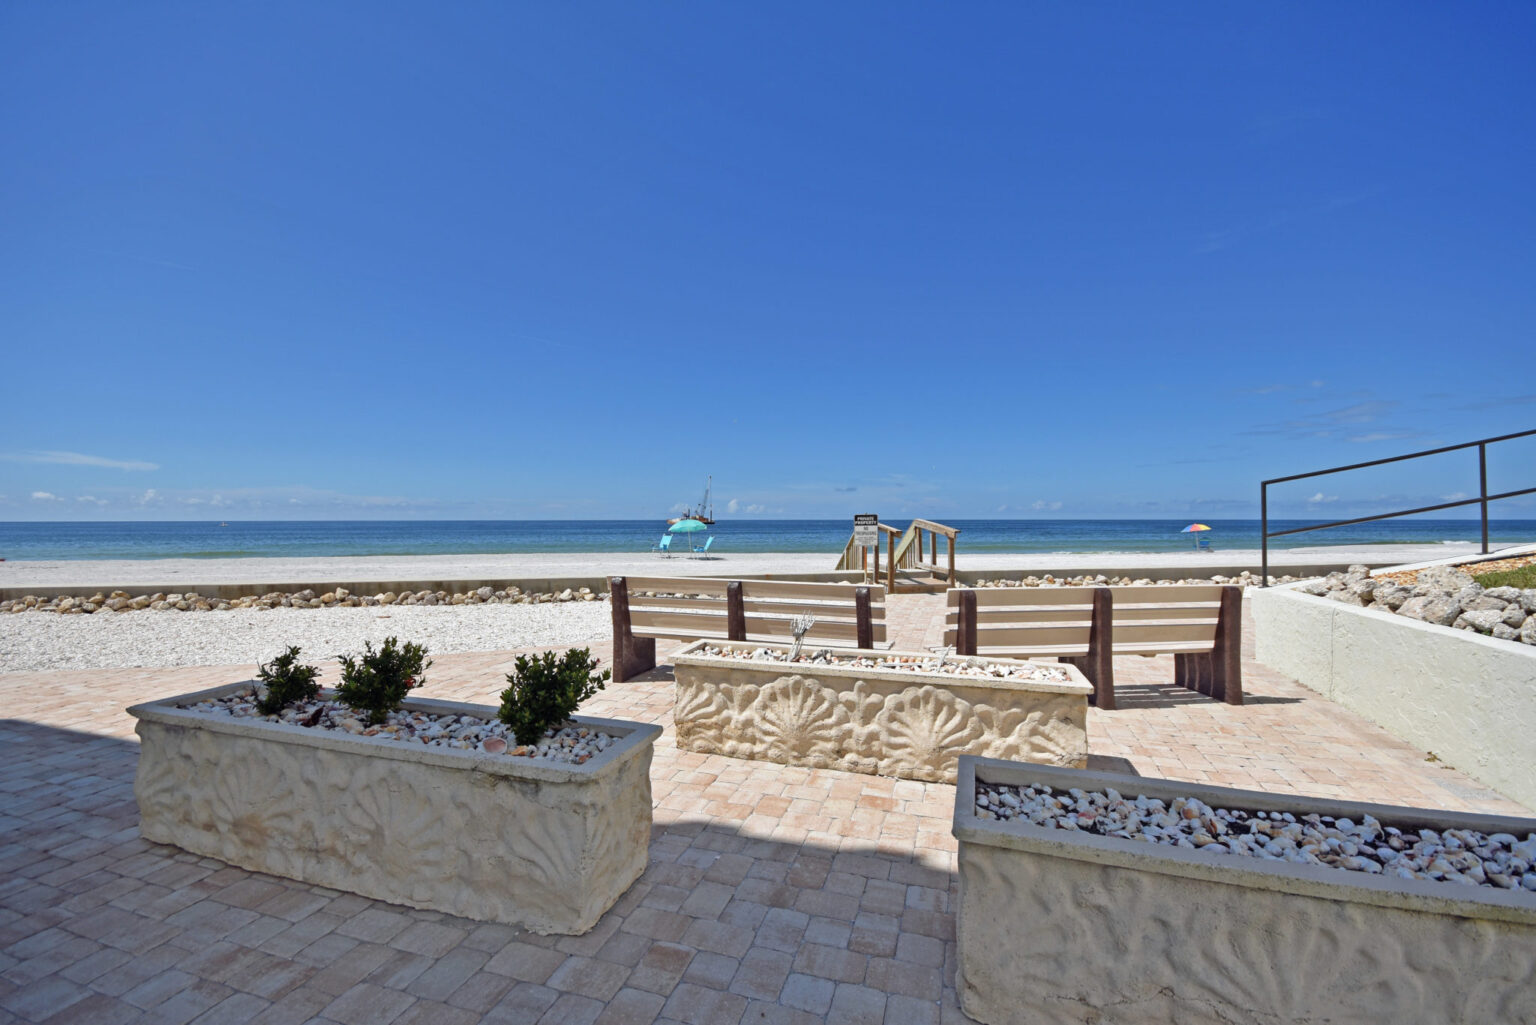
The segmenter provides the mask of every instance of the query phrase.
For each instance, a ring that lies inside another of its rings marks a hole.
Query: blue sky
[[[709,472],[723,516],[1255,516],[1259,479],[1536,427],[1536,202],[1536,5],[1522,4],[939,5],[67,3],[0,6],[0,328],[5,354],[0,519],[648,517],[695,498]],[[1331,516],[1475,491],[1476,460],[1465,456],[1277,494],[1276,514]],[[1536,484],[1536,445],[1521,441],[1490,458],[1494,489]],[[1528,500],[1502,512],[1536,516]]]

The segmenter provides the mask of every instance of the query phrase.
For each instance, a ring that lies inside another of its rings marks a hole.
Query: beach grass
[[[1536,562],[1524,566],[1475,575],[1474,580],[1485,588],[1508,586],[1523,589],[1536,588]]]

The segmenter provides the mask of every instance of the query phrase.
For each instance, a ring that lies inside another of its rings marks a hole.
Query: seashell
[[[484,740],[481,745],[482,749],[490,754],[503,754],[507,749],[507,743],[504,739],[497,737],[491,737]]]

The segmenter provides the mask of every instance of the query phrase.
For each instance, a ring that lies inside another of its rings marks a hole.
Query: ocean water
[[[659,520],[587,521],[412,521],[75,522],[70,523],[0,522],[0,560],[62,560],[604,552],[644,552],[659,539],[667,526]],[[1193,535],[1180,533],[1187,520],[946,520],[961,531],[957,550],[962,553],[1041,553],[1172,552],[1194,548]],[[851,520],[752,520],[719,521],[712,529],[716,550],[736,552],[841,552],[851,533]],[[1272,539],[1271,548],[1307,547],[1325,544],[1420,543],[1480,540],[1480,524],[1477,520],[1405,518]],[[1251,549],[1260,546],[1258,520],[1205,520],[1214,529],[1205,535],[1215,549]],[[1536,541],[1536,520],[1490,521],[1490,542],[1506,544]],[[1271,531],[1306,525],[1306,521],[1271,521]],[[890,525],[904,529],[908,522],[893,520]]]

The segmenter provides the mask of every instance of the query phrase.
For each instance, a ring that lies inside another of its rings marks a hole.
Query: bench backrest
[[[1224,585],[1155,585],[1110,587],[1112,601],[1113,645],[1116,653],[1152,654],[1214,646],[1221,613]]]
[[[808,615],[816,620],[804,637],[809,645],[851,647],[886,644],[885,591],[883,586],[762,580],[729,580],[688,577],[628,577],[623,579],[625,587],[611,586],[611,594],[626,592],[628,631],[635,637],[708,637],[769,642],[791,641],[793,618]],[[617,599],[614,611],[616,631],[621,629],[619,602],[626,599]]]
[[[1039,649],[1038,654],[1048,654],[1048,648],[1060,648],[1064,654],[1080,654],[1088,648],[1092,628],[1095,587],[1051,587],[1047,588],[1011,588],[951,589],[947,591],[944,643],[965,654],[1000,653],[1004,650],[1024,648]],[[975,603],[975,628],[974,649],[960,633],[970,617],[962,612],[962,606],[973,594]]]

